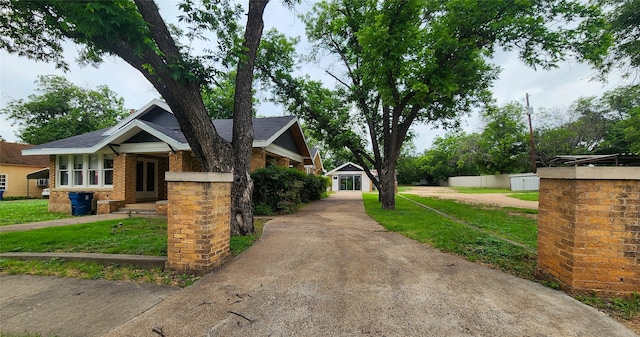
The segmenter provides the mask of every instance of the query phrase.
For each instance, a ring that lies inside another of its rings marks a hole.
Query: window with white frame
[[[0,174],[0,190],[6,190],[7,186],[7,175],[5,174]]]
[[[100,187],[113,185],[113,154],[81,154],[79,155],[61,155],[57,157],[57,178],[56,185],[66,187]]]

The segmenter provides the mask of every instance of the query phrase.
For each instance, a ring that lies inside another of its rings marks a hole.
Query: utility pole
[[[530,94],[526,93],[526,109],[528,117],[528,121],[530,134],[530,148],[531,158],[532,172],[535,173],[537,172],[536,162],[535,147],[533,132],[532,127],[531,116],[533,109],[529,104],[529,95]]]

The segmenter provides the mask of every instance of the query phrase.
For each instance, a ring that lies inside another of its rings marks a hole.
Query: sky
[[[630,84],[630,80],[626,80],[617,74],[611,75],[606,83],[592,80],[597,72],[587,65],[570,61],[560,64],[559,68],[551,71],[534,70],[523,65],[515,53],[497,52],[493,61],[502,68],[499,78],[494,84],[492,90],[497,103],[501,105],[514,101],[524,103],[525,95],[529,92],[529,101],[534,110],[532,117],[535,128],[540,108],[565,110],[579,97],[596,96],[619,86]],[[74,61],[77,54],[77,47],[69,43],[64,53],[71,70],[66,73],[49,64],[33,61],[0,51],[0,108],[5,107],[10,101],[27,98],[28,95],[36,93],[34,83],[39,75],[62,75],[76,85],[86,88],[94,88],[99,85],[106,85],[125,99],[126,109],[138,109],[153,99],[161,98],[151,84],[137,71],[123,61],[115,57],[108,58],[97,68],[89,66],[81,67]],[[290,36],[302,37],[300,48],[303,53],[308,47],[304,39],[304,25],[296,15],[306,12],[311,6],[311,2],[303,1],[293,9],[283,7],[280,0],[270,2],[264,14],[265,30],[275,28]],[[424,125],[415,125],[412,129],[416,132],[415,147],[419,153],[429,148],[436,136],[444,136],[447,131]],[[12,126],[6,115],[0,114],[0,134],[5,140],[15,142],[17,126]],[[174,21],[178,13],[173,0],[159,0],[158,4],[166,21]],[[474,115],[462,117],[461,127],[468,132],[481,131],[482,123],[476,113]],[[265,103],[258,107],[258,116],[278,116],[284,113],[283,108],[269,103]],[[309,74],[313,79],[325,77],[323,68],[309,63],[301,71]]]

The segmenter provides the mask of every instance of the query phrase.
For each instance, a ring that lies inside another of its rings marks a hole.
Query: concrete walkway
[[[0,280],[0,332],[18,336],[22,335],[29,336],[36,333],[44,337],[52,336],[65,337],[99,337],[121,324],[153,307],[172,294],[178,292],[180,288],[170,286],[127,282],[118,282],[98,280],[86,280],[40,276],[16,275],[1,275]]]
[[[187,288],[171,296],[156,306],[107,334],[108,337],[155,336],[449,336],[638,336],[602,313],[573,299],[565,294],[441,252],[397,234],[388,232],[365,215],[360,194],[341,192],[306,207],[294,215],[277,218],[267,225],[261,240],[239,257]]]

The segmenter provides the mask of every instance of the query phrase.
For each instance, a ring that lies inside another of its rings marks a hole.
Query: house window
[[[57,175],[57,186],[74,187],[92,187],[113,186],[113,155],[107,154],[89,154],[87,155],[64,155],[58,156]]]
[[[83,186],[84,184],[84,169],[83,171],[84,164],[84,160],[83,155],[74,155],[73,158],[73,185],[78,186]]]
[[[0,190],[6,190],[7,186],[7,175],[5,174],[0,174]]]
[[[99,185],[99,155],[97,154],[92,154],[88,156],[88,171],[89,185],[96,186],[94,185]]]
[[[104,155],[103,160],[103,171],[104,185],[113,185],[113,172],[114,162],[113,155]]]
[[[58,162],[57,168],[58,174],[57,184],[60,186],[65,186],[69,185],[69,171],[68,173],[69,165],[68,167],[69,161],[69,157],[67,156],[60,156]]]

